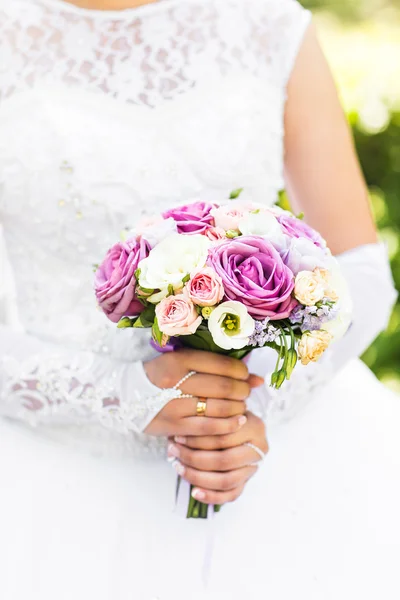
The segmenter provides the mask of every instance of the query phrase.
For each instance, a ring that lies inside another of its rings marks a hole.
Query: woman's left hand
[[[250,412],[246,412],[247,422],[237,433],[217,436],[182,437],[177,436],[169,441],[168,456],[176,458],[175,467],[179,475],[196,487],[192,493],[197,500],[207,504],[223,504],[236,500],[242,493],[247,482],[256,472],[261,458],[255,450],[246,444],[253,444],[266,454],[268,450],[265,428],[263,421]]]

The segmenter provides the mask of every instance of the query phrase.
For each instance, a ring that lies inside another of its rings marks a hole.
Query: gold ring
[[[206,412],[207,405],[207,401],[206,398],[199,398],[198,402],[197,403],[196,412],[197,416],[205,416]]]

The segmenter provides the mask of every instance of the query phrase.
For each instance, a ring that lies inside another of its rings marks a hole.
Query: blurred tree
[[[302,0],[303,5],[322,17],[320,31],[321,40],[328,43],[324,47],[331,62],[342,96],[349,111],[348,117],[353,130],[356,147],[370,192],[371,204],[381,237],[387,243],[396,287],[400,292],[400,88],[397,84],[400,60],[400,38],[396,21],[400,22],[400,0]],[[400,300],[394,310],[388,327],[366,352],[363,358],[380,379],[400,392]],[[333,16],[336,26],[330,28]]]

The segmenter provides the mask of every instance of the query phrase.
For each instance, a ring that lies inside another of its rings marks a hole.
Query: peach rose
[[[206,267],[192,271],[191,278],[183,290],[183,294],[195,304],[202,307],[207,307],[214,306],[220,302],[223,298],[225,293],[221,277],[210,267]]]
[[[168,336],[189,335],[195,333],[202,321],[202,317],[198,315],[193,302],[182,294],[174,296],[172,295],[162,300],[156,307],[155,311],[160,331]]]
[[[219,243],[226,240],[226,235],[225,230],[220,227],[209,227],[205,232],[206,237],[211,241],[215,243]]]
[[[330,271],[321,268],[317,268],[313,271],[320,279],[324,286],[324,296],[333,302],[337,302],[339,299],[337,292],[331,286],[332,275]]]
[[[302,304],[306,306],[313,306],[324,298],[325,294],[325,284],[323,279],[314,271],[300,271],[295,278],[295,283],[294,294],[296,299]]]
[[[317,362],[329,345],[332,339],[332,334],[322,330],[316,330],[318,331],[307,332],[303,334],[298,346],[298,353],[302,364],[306,365],[312,362]]]
[[[217,207],[212,209],[210,213],[214,219],[216,228],[221,228],[226,231],[233,230],[238,230],[240,221],[243,217],[249,210],[246,206],[238,204],[231,203]]]

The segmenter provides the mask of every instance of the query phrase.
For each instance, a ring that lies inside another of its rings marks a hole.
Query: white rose
[[[328,268],[330,273],[329,286],[335,293],[338,300],[336,306],[338,310],[338,315],[333,319],[323,324],[320,328],[331,334],[334,342],[341,339],[346,333],[352,321],[353,307],[353,302],[347,282],[342,273],[337,260],[332,257],[331,262]]]
[[[271,212],[264,209],[257,209],[243,215],[243,216],[239,221],[238,228],[243,235],[252,235],[264,237],[270,241],[277,249],[281,250],[285,248],[287,244],[287,236],[285,236],[279,223],[275,216]]]
[[[255,321],[249,314],[246,307],[238,301],[227,301],[214,308],[208,320],[208,326],[214,342],[221,348],[227,350],[244,348],[248,343],[250,337],[254,331],[255,325]]]
[[[204,267],[206,262],[208,253],[211,243],[205,236],[199,235],[185,235],[173,234],[165,238],[156,246],[151,251],[148,257],[141,261],[139,265],[140,271],[139,284],[142,288],[149,289],[160,290],[160,293],[147,299],[154,302],[158,301],[167,294],[169,286],[173,286],[176,291],[183,287],[182,279],[194,270]]]

